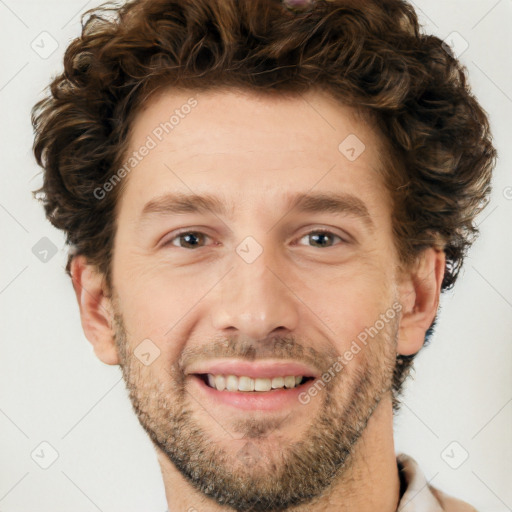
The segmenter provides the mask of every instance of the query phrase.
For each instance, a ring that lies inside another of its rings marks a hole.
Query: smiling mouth
[[[314,377],[300,376],[279,376],[271,378],[253,378],[246,376],[224,375],[202,374],[195,374],[195,376],[201,380],[209,387],[218,391],[252,393],[257,393],[277,391],[292,389],[303,386],[308,382],[314,379]]]

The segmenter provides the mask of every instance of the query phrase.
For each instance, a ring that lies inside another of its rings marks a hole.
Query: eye
[[[206,239],[210,238],[203,233],[198,231],[182,231],[166,242],[163,246],[173,246],[186,249],[194,249],[202,247],[205,243]],[[314,230],[302,236],[299,240],[307,238],[314,243],[316,248],[325,248],[332,247],[334,245],[334,239],[339,239],[342,243],[346,242],[340,236],[326,230]]]
[[[193,249],[201,246],[200,244],[204,242],[205,239],[210,238],[203,233],[196,231],[184,231],[179,233],[174,237],[170,239],[163,245],[166,246],[171,245],[187,249]],[[183,245],[179,242],[181,242],[182,240],[187,245]],[[173,242],[178,241],[178,245]]]
[[[323,230],[316,230],[308,233],[299,239],[302,240],[308,237],[310,241],[312,240],[316,247],[320,248],[324,248],[333,246],[332,242],[333,238],[337,238],[342,242],[346,242],[341,237],[329,231]]]

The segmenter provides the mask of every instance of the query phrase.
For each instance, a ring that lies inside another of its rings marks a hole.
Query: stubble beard
[[[349,489],[353,460],[352,453],[370,418],[383,396],[391,390],[393,370],[396,364],[395,352],[398,330],[398,317],[389,322],[350,362],[353,372],[341,371],[319,391],[315,399],[320,400],[319,414],[311,419],[303,434],[297,439],[276,441],[282,419],[269,421],[252,416],[246,420],[223,426],[229,444],[229,429],[241,433],[241,448],[233,454],[214,442],[197,413],[202,408],[186,389],[184,374],[175,367],[166,368],[158,378],[133,355],[133,351],[127,354],[129,343],[122,315],[115,311],[116,339],[123,375],[133,408],[141,425],[153,442],[195,489],[221,505],[239,512],[277,512],[313,502],[327,492],[334,481],[344,483]],[[275,436],[273,443],[268,443],[268,436]],[[211,423],[217,420],[212,416]]]

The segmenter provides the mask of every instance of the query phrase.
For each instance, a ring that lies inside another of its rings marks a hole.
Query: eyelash
[[[168,246],[172,246],[178,248],[189,250],[193,250],[195,249],[177,246],[171,243],[175,240],[178,240],[181,236],[189,234],[200,235],[204,235],[208,238],[211,238],[207,235],[199,231],[189,230],[186,230],[179,232],[172,238],[162,245],[165,247]],[[313,234],[331,235],[332,236],[339,239],[343,243],[349,243],[339,235],[331,231],[327,230],[321,230],[317,229],[308,232],[301,236],[298,240],[302,240],[303,238]],[[324,249],[335,247],[335,244],[331,246],[324,247]],[[323,247],[315,247],[321,249]]]

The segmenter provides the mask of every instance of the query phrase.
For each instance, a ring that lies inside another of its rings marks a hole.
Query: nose
[[[245,337],[257,340],[264,339],[276,331],[290,332],[296,329],[299,319],[299,311],[300,301],[292,290],[291,278],[286,271],[286,262],[280,265],[272,250],[264,249],[257,259],[249,263],[235,253],[233,260],[233,267],[226,277],[221,283],[214,298],[215,303],[210,311],[214,330],[218,332],[231,331]]]

